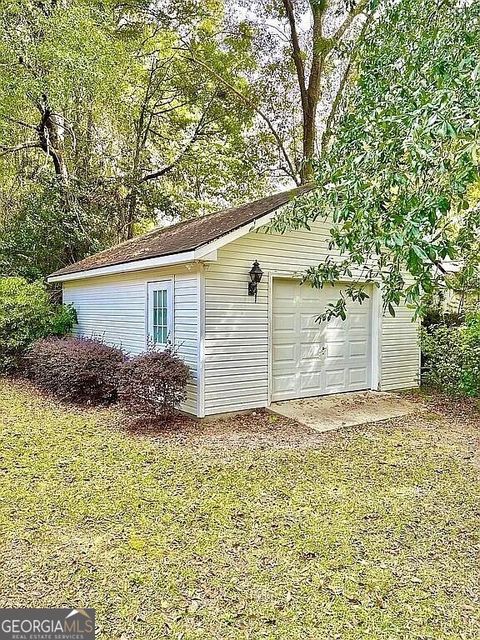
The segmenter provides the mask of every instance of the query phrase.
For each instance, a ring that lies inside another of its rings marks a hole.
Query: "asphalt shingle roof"
[[[203,217],[190,219],[168,227],[158,228],[88,257],[76,263],[67,266],[51,274],[51,276],[57,276],[69,274],[151,258],[192,251],[217,239],[263,216],[276,210],[294,198],[312,189],[313,185],[304,185],[297,188],[272,195],[247,204],[213,213]]]

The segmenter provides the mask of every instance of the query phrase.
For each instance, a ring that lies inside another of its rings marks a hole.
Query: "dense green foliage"
[[[88,211],[79,206],[65,210],[62,203],[60,190],[54,178],[44,175],[23,194],[16,193],[15,200],[8,204],[8,209],[0,217],[0,274],[15,274],[30,280],[39,279],[51,273],[61,266],[75,261],[111,242],[114,236],[115,217],[112,208],[108,206],[93,215],[92,209]]]
[[[442,269],[431,269],[447,257],[468,257],[468,268],[478,273],[479,181],[478,170],[480,9],[478,3],[437,0],[341,0],[300,2],[259,0],[246,8],[244,1],[102,0],[8,0],[0,15],[0,274],[36,278],[154,225],[249,199],[310,175],[312,153],[317,153],[316,175],[319,188],[277,223],[277,228],[308,227],[315,218],[334,217],[330,248],[345,257],[311,268],[304,276],[315,286],[347,277],[353,282],[345,295],[366,297],[357,276],[382,284],[385,304],[392,313],[399,302],[413,303],[422,312],[422,295],[434,291]],[[327,313],[345,315],[344,298]]]
[[[424,369],[422,378],[425,383],[454,394],[479,397],[480,393],[480,315],[477,314],[468,318],[465,324],[458,326],[436,325],[422,330],[422,356]]]
[[[52,304],[43,284],[39,282],[29,283],[21,278],[0,278],[0,371],[7,371],[15,367],[25,350],[34,340],[47,335],[63,335],[71,331],[75,318],[75,314],[72,308]]]
[[[335,226],[331,234],[331,246],[346,257],[310,269],[306,276],[314,286],[322,286],[324,282],[348,276],[354,281],[349,295],[357,295],[361,286],[357,279],[359,273],[382,284],[385,304],[394,312],[394,306],[403,300],[421,307],[421,295],[432,291],[441,273],[432,267],[446,258],[460,256],[468,249],[478,248],[479,211],[474,194],[479,177],[479,143],[480,123],[478,108],[480,101],[480,4],[471,3],[406,0],[386,2],[359,47],[353,89],[349,93],[330,148],[318,161],[317,178],[319,189],[279,223],[281,228],[309,226],[312,220],[332,215]],[[330,312],[340,316],[346,301],[341,300]]]
[[[242,0],[159,0],[155,2],[144,0],[7,0],[0,15],[0,274],[36,278],[162,222],[208,212],[230,204],[237,204],[311,178],[313,155],[322,146],[325,123],[338,108],[335,86],[372,11],[368,1],[292,2],[288,0],[258,0],[248,7]]]

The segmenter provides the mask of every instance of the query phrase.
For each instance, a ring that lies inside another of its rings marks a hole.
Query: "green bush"
[[[50,301],[49,296],[42,282],[29,283],[25,279],[17,277],[0,278],[0,372],[7,372],[15,368],[26,349],[36,339],[50,335],[63,335],[70,332],[76,319],[74,308],[61,305],[53,305]]]
[[[422,330],[423,382],[453,394],[480,397],[480,315],[469,316],[463,325],[455,326],[437,325]]]
[[[51,307],[51,313],[48,328],[48,336],[62,337],[71,333],[73,326],[77,321],[77,315],[73,305],[68,305],[58,304]]]

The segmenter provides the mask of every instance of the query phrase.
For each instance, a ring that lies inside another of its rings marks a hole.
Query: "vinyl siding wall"
[[[268,380],[269,358],[270,290],[272,276],[298,276],[309,266],[316,265],[329,255],[336,255],[328,250],[329,228],[326,223],[315,223],[310,231],[293,231],[284,235],[252,232],[218,250],[218,260],[208,265],[205,270],[205,415],[267,406],[269,399]],[[380,325],[380,389],[388,389],[414,387],[418,384],[419,363],[418,326],[410,322],[411,314],[407,309],[399,309],[396,318],[384,318]],[[264,274],[258,293],[257,303],[247,295],[248,273],[254,259],[258,259]]]
[[[181,409],[196,414],[197,410],[199,323],[199,273],[180,266],[173,273],[171,269],[156,269],[140,272],[98,277],[75,281],[63,282],[63,301],[74,305],[78,316],[77,335],[102,337],[109,344],[120,346],[131,354],[138,354],[145,350],[147,339],[146,320],[147,298],[147,283],[163,279],[172,278],[174,283],[174,337],[179,353],[190,368],[191,378],[187,390],[187,399]]]
[[[385,391],[418,386],[420,374],[420,347],[419,324],[412,321],[413,313],[409,308],[401,307],[396,310],[396,315],[393,319],[389,314],[382,318],[381,355],[381,389]]]

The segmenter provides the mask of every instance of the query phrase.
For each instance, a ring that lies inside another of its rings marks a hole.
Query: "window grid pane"
[[[168,339],[168,293],[167,289],[156,289],[153,293],[153,341],[157,344],[166,344]]]

